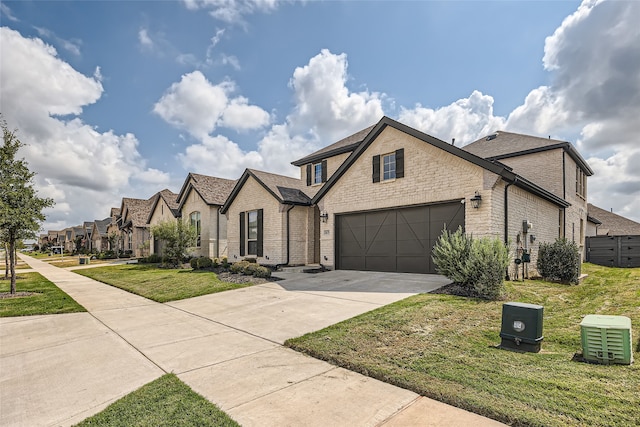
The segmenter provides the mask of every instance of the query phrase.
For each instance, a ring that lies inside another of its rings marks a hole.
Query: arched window
[[[200,247],[201,245],[201,217],[200,212],[196,211],[197,212],[192,212],[190,215],[190,222],[191,226],[195,227],[197,236],[196,239],[196,247]]]

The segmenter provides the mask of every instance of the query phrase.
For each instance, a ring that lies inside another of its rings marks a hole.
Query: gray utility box
[[[500,347],[505,349],[536,353],[540,351],[543,338],[543,306],[525,303],[511,302],[503,304],[502,312],[502,322],[500,335],[501,339]]]

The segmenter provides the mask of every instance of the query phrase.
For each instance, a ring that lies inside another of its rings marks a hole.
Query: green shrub
[[[267,267],[261,266],[259,266],[254,270],[253,275],[258,278],[270,278],[272,272],[270,271],[272,270]]]
[[[193,270],[198,269],[198,258],[192,258],[189,262],[190,265]]]
[[[214,268],[218,268],[220,265],[220,260],[218,258],[214,258],[213,260],[213,264],[212,267]]]
[[[260,267],[259,265],[255,263],[251,263],[250,261],[247,261],[248,264],[245,267],[242,272],[243,274],[248,275],[255,275],[255,273]]]
[[[509,264],[509,256],[508,251],[503,242],[496,238],[483,238],[472,240],[470,255],[466,266],[466,270],[469,281],[477,295],[481,298],[491,300],[497,300],[505,291],[504,284],[505,272]]]
[[[539,274],[545,279],[565,283],[577,283],[580,259],[577,244],[564,238],[559,238],[553,243],[543,243],[539,246],[537,262],[536,266]]]
[[[221,261],[221,264],[222,268],[227,269],[229,269],[230,265],[230,264],[227,257],[223,257]]]
[[[237,274],[242,273],[243,273],[245,268],[249,265],[249,263],[245,261],[240,261],[232,264],[229,268],[231,273]]]
[[[197,265],[198,269],[204,269],[209,268],[213,265],[213,261],[208,257],[203,256],[198,258],[197,259]]]
[[[504,293],[504,282],[505,272],[509,263],[509,256],[507,248],[498,238],[486,238],[475,239],[464,234],[460,228],[452,234],[445,229],[433,248],[433,258],[437,271],[465,289],[468,295],[476,296],[483,299],[496,300]]]
[[[251,263],[257,263],[257,259],[256,258],[248,257],[243,259],[245,260],[244,261]]]
[[[158,254],[152,254],[147,257],[139,258],[138,261],[140,263],[159,263],[163,260],[162,259]]]
[[[460,226],[454,233],[444,230],[433,249],[432,258],[436,266],[437,271],[454,282],[460,284],[464,284],[468,282],[465,266],[468,260],[471,249],[472,239],[466,236]]]

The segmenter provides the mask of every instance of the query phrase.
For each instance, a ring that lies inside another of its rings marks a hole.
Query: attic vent
[[[633,356],[631,350],[631,321],[628,317],[622,316],[600,315],[586,315],[580,325],[581,329],[581,338],[583,350],[583,358],[588,361],[606,364],[623,364],[630,365],[633,361]]]
[[[493,133],[495,134],[492,134],[486,137],[486,141],[489,141],[497,138],[497,133]]]

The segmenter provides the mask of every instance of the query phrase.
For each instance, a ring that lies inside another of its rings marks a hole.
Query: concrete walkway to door
[[[287,280],[165,304],[160,304],[25,256],[27,263],[57,285],[87,309],[89,313],[0,319],[0,425],[70,425],[102,409],[114,401],[166,372],[172,372],[192,388],[217,405],[244,426],[374,426],[501,425],[494,421],[420,396],[414,393],[334,366],[290,350],[281,345],[285,339],[318,329],[417,293],[432,290],[442,285],[445,279],[435,276],[350,272],[330,272],[313,275],[292,274]]]

